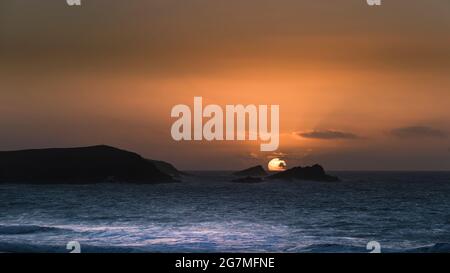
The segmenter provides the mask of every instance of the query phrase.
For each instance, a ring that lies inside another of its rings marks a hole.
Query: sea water
[[[328,183],[305,181],[273,181],[254,184],[231,183],[232,178],[227,172],[199,172],[183,178],[181,183],[146,185],[114,184],[74,185],[20,185],[6,184],[0,185],[0,252],[70,252],[66,248],[67,242],[78,241],[82,252],[369,252],[366,248],[368,242],[375,241],[380,244],[382,252],[450,252],[450,172],[332,172],[343,180],[337,183]]]

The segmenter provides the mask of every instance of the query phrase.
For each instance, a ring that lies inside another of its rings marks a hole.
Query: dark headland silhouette
[[[243,177],[232,180],[232,182],[239,183],[259,183],[264,181],[262,177],[258,177],[246,176],[247,177]]]
[[[77,184],[108,182],[135,183],[150,184],[156,183],[177,182],[174,177],[182,174],[171,165],[165,162],[148,160],[135,153],[104,145],[75,148],[61,148],[26,150],[16,151],[6,151],[0,152],[0,183],[19,183],[42,184],[66,184],[70,183]]]
[[[263,176],[267,176],[268,174],[261,165],[259,165],[243,170],[232,173],[234,174],[232,175],[239,176],[243,177],[242,176],[246,177],[251,176],[258,176],[256,177]]]
[[[283,180],[307,180],[311,181],[332,182],[336,182],[340,179],[337,177],[326,174],[326,173],[323,167],[317,164],[312,166],[302,167],[295,167],[282,172],[277,173],[270,176],[266,179],[276,180],[274,179]]]
[[[178,170],[171,164],[163,161],[146,159],[135,153],[104,145],[86,147],[38,149],[0,152],[0,183],[45,184],[86,184],[112,182],[148,184],[178,182],[178,178],[189,175]],[[231,181],[239,183],[257,183],[269,180],[303,180],[332,182],[340,180],[336,177],[326,174],[322,166],[318,165],[303,167],[297,167],[281,172],[270,175],[259,165],[232,174],[238,178]]]
[[[167,162],[158,160],[147,160],[156,166],[160,171],[166,174],[168,174],[174,177],[178,178],[182,176],[188,176],[189,174],[185,172],[183,172],[177,169],[171,164]]]
[[[258,166],[249,168],[244,170],[233,173],[233,175],[242,177],[235,179],[233,179],[232,182],[241,183],[258,183],[263,182],[269,180],[303,180],[325,182],[335,182],[339,181],[339,177],[332,176],[327,174],[322,166],[315,164],[317,165],[302,167],[295,167],[282,172],[275,173],[270,175],[264,170],[262,166]]]

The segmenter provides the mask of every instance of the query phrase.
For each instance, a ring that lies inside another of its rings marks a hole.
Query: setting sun
[[[269,171],[279,172],[280,171],[284,171],[287,169],[287,165],[285,160],[282,160],[278,158],[274,158],[268,163],[268,167]]]

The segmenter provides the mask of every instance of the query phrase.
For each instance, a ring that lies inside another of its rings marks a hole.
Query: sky
[[[137,152],[145,157],[169,161],[182,170],[200,170],[239,169],[259,164],[266,165],[271,158],[278,157],[285,159],[289,167],[319,163],[331,170],[450,170],[450,2],[446,0],[406,0],[384,1],[380,7],[370,7],[362,0],[329,1],[273,0],[128,0],[84,0],[81,7],[68,7],[63,0],[1,0],[0,8],[0,150],[54,147],[71,147],[105,144]],[[280,105],[280,146],[276,152],[260,152],[258,142],[176,142],[171,138],[170,129],[174,119],[169,115],[173,106],[179,104],[192,105],[194,96],[202,96],[205,104],[231,104]]]

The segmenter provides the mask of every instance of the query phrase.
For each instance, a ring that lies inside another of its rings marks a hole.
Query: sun
[[[287,165],[286,161],[279,158],[274,158],[268,163],[268,167],[269,171],[279,172],[280,171],[284,171],[287,169]]]

